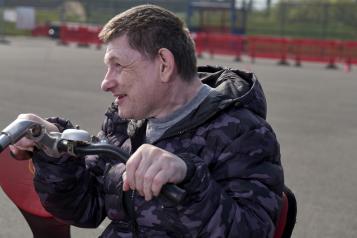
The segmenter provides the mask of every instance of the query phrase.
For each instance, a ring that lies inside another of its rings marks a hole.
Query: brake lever
[[[27,134],[26,135],[27,138],[35,142],[37,148],[38,148],[44,152],[49,156],[51,157],[58,158],[63,154],[58,151],[57,145],[61,139],[61,135],[63,135],[59,132],[48,132],[47,130],[44,126],[40,125],[39,126],[39,127],[30,128]]]

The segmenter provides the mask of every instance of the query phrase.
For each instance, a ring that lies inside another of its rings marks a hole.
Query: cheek
[[[135,105],[136,110],[142,111],[151,110],[151,108],[156,106],[157,102],[156,96],[156,92],[154,88],[152,88],[152,85],[140,83],[134,85],[133,86],[130,91],[130,95],[129,99],[133,106]]]
[[[121,85],[122,89],[127,90],[128,90],[132,87],[135,82],[135,77],[133,77],[133,75],[127,72],[122,72],[118,78],[117,79],[119,84]]]
[[[157,89],[156,91],[157,78],[154,71],[150,69],[143,67],[140,71],[132,72],[126,72],[127,74],[125,77],[125,82],[126,82],[125,86],[133,100],[134,101],[140,101],[140,103],[144,103],[146,104],[153,100],[154,97],[156,97]]]
[[[146,95],[144,96],[148,98],[146,99],[149,100],[155,96],[156,96],[157,91],[156,88],[157,88],[153,82],[149,82],[147,81],[145,82],[141,82],[139,86],[140,87],[139,91],[140,90],[142,95]]]

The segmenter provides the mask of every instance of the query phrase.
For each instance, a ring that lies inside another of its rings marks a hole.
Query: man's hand
[[[32,154],[28,152],[32,152],[34,150],[35,144],[33,141],[25,137],[21,138],[16,144],[12,145],[9,146],[11,152],[16,159],[21,160],[30,159],[31,155]],[[20,114],[17,119],[24,119],[33,121],[45,126],[48,132],[58,132],[58,128],[53,124],[34,114]]]
[[[127,191],[130,189],[138,191],[140,195],[144,196],[146,201],[151,200],[153,196],[158,196],[163,185],[167,183],[172,183],[176,184],[181,182],[185,178],[187,171],[186,163],[179,157],[169,152],[152,145],[144,144],[138,148],[136,152],[130,157],[126,164],[126,171],[123,175],[123,190]]]

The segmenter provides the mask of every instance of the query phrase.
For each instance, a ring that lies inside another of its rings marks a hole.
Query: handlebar
[[[0,153],[10,145],[15,143],[27,134],[29,129],[36,129],[41,126],[34,122],[29,120],[19,119],[17,119],[8,125],[4,130],[0,132]]]
[[[63,133],[53,132],[48,133],[46,129],[38,123],[28,120],[20,119],[16,119],[0,133],[0,152],[10,145],[15,143],[23,137],[25,136],[33,140],[40,149],[50,156],[57,157],[64,154],[70,154],[77,157],[89,155],[99,155],[110,156],[113,158],[119,159],[122,163],[126,163],[129,157],[128,154],[119,148],[113,145],[105,143],[94,143],[91,138],[88,132],[83,130],[71,129],[65,130]],[[178,204],[178,203],[182,202],[186,195],[186,191],[173,184],[165,184],[161,191],[164,196],[170,200]]]
[[[85,145],[78,146],[74,148],[74,152],[77,156],[94,155],[113,156],[111,157],[119,159],[122,163],[126,163],[129,157],[129,155],[119,148],[109,144],[91,144],[87,145],[83,144]],[[186,191],[177,186],[173,184],[165,184],[162,188],[162,192],[165,197],[172,201],[176,203],[180,203],[184,198],[186,194]]]

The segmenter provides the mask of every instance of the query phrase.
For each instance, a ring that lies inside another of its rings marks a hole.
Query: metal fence
[[[267,6],[268,0],[265,4],[255,5],[253,0],[241,0],[235,2],[235,8],[233,12],[229,7],[229,1],[218,1],[214,4],[206,4],[208,7],[195,7],[194,3],[192,9],[189,13],[192,19],[188,19],[192,27],[201,31],[216,31],[237,33],[241,33],[249,35],[270,35],[282,37],[316,38],[325,39],[357,39],[357,1],[353,2],[347,2],[337,1],[334,3],[325,3],[321,2],[317,3],[307,2],[293,2],[281,1]],[[207,1],[190,1],[197,4]],[[214,6],[216,3],[217,7],[213,10],[210,6]]]
[[[4,9],[10,9],[19,6],[33,6],[36,10],[36,20],[38,24],[49,22],[82,22],[101,25],[118,13],[133,6],[148,3],[160,5],[175,12],[188,23],[191,29],[221,31],[252,35],[273,35],[281,37],[298,37],[328,39],[357,39],[357,1],[348,3],[336,1],[336,3],[294,3],[283,1],[265,1],[275,3],[268,7],[264,4],[257,5],[254,0],[200,0],[86,0],[71,1],[67,0],[0,0],[0,15]],[[15,30],[14,24],[5,22],[0,18],[0,36],[6,34],[22,34],[27,32]],[[206,8],[193,7],[196,2],[208,4]]]
[[[331,3],[296,3],[284,2],[274,5],[270,10],[252,11],[248,14],[247,29],[247,34],[259,34],[295,37],[301,37],[327,39],[357,39],[357,1],[354,3],[341,2]]]
[[[35,7],[37,14],[37,20],[39,24],[48,21],[63,21],[82,22],[98,24],[102,24],[115,15],[131,7],[142,4],[156,4],[176,12],[186,13],[188,0],[80,0],[76,1],[60,0],[0,0],[0,8],[14,8],[20,6],[24,6]]]

